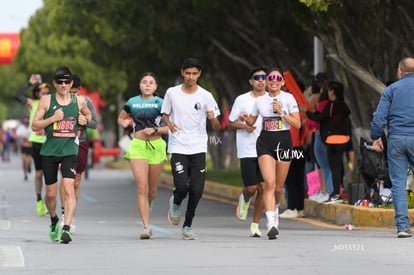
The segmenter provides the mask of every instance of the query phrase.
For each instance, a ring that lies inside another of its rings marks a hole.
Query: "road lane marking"
[[[10,221],[6,220],[0,220],[0,230],[9,230],[11,228]]]
[[[0,267],[24,267],[25,265],[24,257],[21,248],[18,246],[0,246]]]
[[[162,234],[169,235],[171,235],[176,234],[174,232],[169,230],[155,225],[151,225],[151,229],[156,232],[158,232]],[[138,222],[138,224],[143,225],[143,223],[142,222]]]
[[[81,198],[89,202],[94,203],[98,201],[94,198],[88,195],[84,194],[81,193],[80,196]]]

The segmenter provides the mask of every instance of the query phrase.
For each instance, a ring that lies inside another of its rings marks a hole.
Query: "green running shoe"
[[[49,236],[51,241],[58,242],[60,240],[59,231],[59,223],[55,223],[57,224],[51,224],[50,227]]]
[[[60,242],[66,244],[67,244],[72,241],[72,235],[70,231],[64,229],[64,230],[61,231],[60,238]]]
[[[259,227],[258,223],[251,223],[250,228],[250,237],[261,237],[262,235],[262,233],[259,229]]]
[[[245,221],[247,217],[250,204],[250,198],[248,202],[245,202],[243,192],[239,197],[239,201],[238,205],[236,209],[236,215],[239,220],[244,221]]]
[[[44,204],[43,200],[39,200],[38,202],[37,200],[37,213],[39,216],[43,216],[49,213],[48,212],[48,211]]]

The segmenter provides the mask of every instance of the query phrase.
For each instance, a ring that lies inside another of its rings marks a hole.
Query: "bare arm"
[[[253,132],[256,128],[255,126],[250,126],[244,123],[242,123],[235,121],[229,121],[229,122],[228,126],[232,128],[237,129],[245,130],[249,133]]]
[[[48,110],[50,103],[51,97],[52,96],[48,95],[47,96],[43,96],[40,100],[39,105],[34,117],[32,124],[32,130],[35,131],[39,131],[45,128],[56,121],[63,119],[64,115],[64,114],[61,108],[57,109],[54,114],[54,115],[46,119],[42,119]]]
[[[293,127],[297,129],[301,128],[301,123],[300,116],[299,112],[295,112],[293,113],[284,115],[283,118],[286,122],[287,122]]]
[[[168,127],[169,129],[172,133],[176,132],[179,128],[179,126],[174,123],[175,122],[170,121],[170,115],[164,114],[163,115],[163,119],[165,123]]]
[[[241,113],[240,118],[244,120],[248,126],[252,126],[256,123],[258,116],[243,114],[242,115]]]
[[[207,111],[207,117],[210,121],[212,125],[212,126],[215,130],[219,130],[221,129],[221,125],[219,120],[214,115],[214,111]]]
[[[82,97],[78,97],[78,104],[80,112],[78,116],[78,121],[79,125],[86,126],[88,123],[92,118],[92,114],[87,105],[86,100]]]
[[[117,121],[118,125],[124,128],[127,128],[128,126],[132,126],[132,121],[129,114],[124,110],[121,110],[121,111],[118,117]]]

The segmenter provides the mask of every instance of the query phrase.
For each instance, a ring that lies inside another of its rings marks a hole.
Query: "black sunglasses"
[[[73,81],[71,80],[55,80],[56,83],[60,85],[64,83],[67,84],[69,84]]]

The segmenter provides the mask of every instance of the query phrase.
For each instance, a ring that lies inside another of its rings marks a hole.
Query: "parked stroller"
[[[362,176],[365,182],[366,188],[366,192],[364,198],[370,201],[374,206],[378,207],[385,206],[392,203],[391,188],[392,185],[389,177],[386,153],[386,148],[385,148],[383,152],[376,152],[373,148],[373,143],[361,137],[360,140],[360,154],[358,158],[358,166],[359,172]],[[383,140],[384,147],[386,147],[386,141],[384,137]]]

